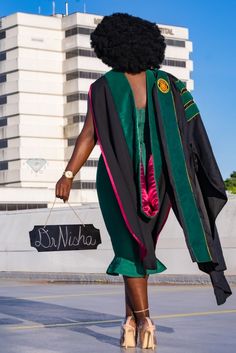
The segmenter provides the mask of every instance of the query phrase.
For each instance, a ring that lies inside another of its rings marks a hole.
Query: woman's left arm
[[[65,169],[72,171],[74,176],[75,176],[83,165],[85,163],[97,142],[97,138],[94,127],[92,113],[88,102],[88,108],[86,117],[83,128],[80,133],[76,141],[75,146],[70,159]],[[55,191],[56,197],[63,199],[64,201],[68,200],[70,191],[72,184],[72,179],[68,179],[64,175],[57,181]]]

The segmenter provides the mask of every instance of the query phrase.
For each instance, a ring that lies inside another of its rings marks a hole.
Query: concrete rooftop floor
[[[64,353],[147,352],[151,350],[137,348],[125,350],[119,347],[120,324],[124,314],[124,297],[123,284],[87,284],[62,282],[32,281],[8,279],[0,279],[0,353]],[[233,293],[223,305],[217,306],[212,286],[208,285],[172,285],[149,284],[149,306],[151,310],[151,316],[157,327],[158,353],[236,353],[236,307],[235,284],[231,285]]]

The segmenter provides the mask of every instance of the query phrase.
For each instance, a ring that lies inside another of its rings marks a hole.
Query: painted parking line
[[[102,295],[100,296],[106,295],[121,294],[124,292],[122,291],[108,291],[106,292],[100,292],[102,293],[97,292],[95,293],[87,292],[75,294],[64,294],[52,295],[38,296],[16,297],[0,298],[0,302],[3,301],[10,300],[8,299],[25,300],[36,300],[55,299],[60,299],[76,297],[91,296],[97,296]]]
[[[45,324],[23,325],[18,325],[6,326],[9,330],[13,331],[26,330],[32,330],[46,328],[56,328],[61,327],[63,328],[84,325],[92,325],[110,323],[119,323],[123,320],[121,319],[114,319],[110,320],[104,320],[86,321],[80,322],[82,321],[76,321],[69,323]],[[200,312],[184,313],[168,314],[152,316],[152,319],[157,319],[159,320],[164,319],[175,318],[184,317],[205,316],[215,315],[230,314],[236,314],[236,309],[230,309],[232,310],[210,311]]]
[[[119,290],[121,291],[106,291],[91,293],[93,292],[86,292],[74,294],[65,294],[51,295],[39,296],[15,297],[1,298],[0,296],[0,302],[3,301],[7,301],[12,298],[12,299],[23,300],[37,300],[56,299],[60,299],[77,297],[90,296],[97,296],[95,297],[106,295],[117,295],[124,294],[124,290]],[[203,286],[196,287],[195,285],[193,288],[188,288],[184,287],[180,288],[165,288],[167,289],[159,288],[152,288],[151,291],[149,287],[149,290],[150,294],[158,292],[171,292],[192,291],[198,289],[198,290],[202,290],[208,288],[208,287]]]

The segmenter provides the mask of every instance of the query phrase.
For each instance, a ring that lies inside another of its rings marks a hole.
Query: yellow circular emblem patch
[[[169,91],[169,85],[167,81],[161,78],[162,79],[158,79],[157,83],[159,90],[163,93],[168,93]]]

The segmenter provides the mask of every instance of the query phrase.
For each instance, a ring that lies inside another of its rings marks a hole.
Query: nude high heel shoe
[[[143,349],[148,348],[146,349],[150,348],[154,350],[157,345],[157,340],[155,334],[156,327],[153,323],[151,319],[148,317],[146,317],[142,323],[138,326],[138,332],[139,346]]]
[[[133,318],[133,316],[129,316],[122,322],[121,329],[120,346],[123,347],[127,348],[131,348],[136,347],[137,337],[137,330],[131,324],[130,326],[130,322]]]

